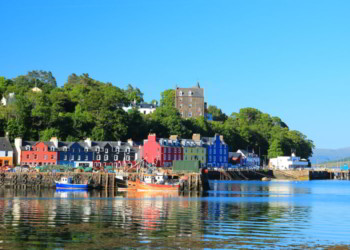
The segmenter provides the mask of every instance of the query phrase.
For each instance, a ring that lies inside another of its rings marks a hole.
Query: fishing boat
[[[60,177],[62,178],[58,181],[55,181],[56,185],[56,189],[77,189],[81,190],[83,189],[87,189],[91,188],[91,185],[87,184],[82,184],[74,183],[73,178],[74,177]]]
[[[144,175],[142,179],[143,180],[137,179],[136,181],[132,181],[128,180],[128,188],[132,189],[136,189],[138,191],[159,191],[163,192],[174,191],[179,191],[180,185],[179,181],[175,180],[168,180],[166,175],[158,174],[154,175]]]

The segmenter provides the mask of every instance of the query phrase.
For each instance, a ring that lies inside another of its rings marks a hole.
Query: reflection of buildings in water
[[[13,199],[12,216],[13,216],[12,221],[12,226],[18,226],[21,216],[21,209],[20,204],[21,206],[20,200],[19,198],[15,198]]]

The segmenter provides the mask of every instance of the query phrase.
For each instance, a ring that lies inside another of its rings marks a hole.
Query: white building
[[[9,92],[8,97],[3,96],[1,100],[1,102],[4,106],[8,106],[6,105],[13,103],[15,100],[15,93],[10,93]]]
[[[133,108],[134,108],[138,109],[140,113],[145,114],[145,115],[153,113],[156,109],[157,108],[157,104],[151,104],[144,103],[140,104],[133,104],[127,107],[123,107],[123,109],[126,113],[127,112]]]
[[[300,157],[296,157],[294,153],[293,152],[292,156],[282,156],[275,158],[270,159],[269,163],[269,167],[270,169],[285,170],[290,170],[302,168],[307,168],[308,166],[308,161],[303,159],[301,161]]]

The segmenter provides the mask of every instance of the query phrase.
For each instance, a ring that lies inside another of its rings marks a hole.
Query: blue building
[[[228,167],[228,157],[229,151],[228,146],[224,141],[223,136],[218,135],[220,134],[215,134],[215,136],[213,137],[204,137],[202,138],[203,144],[207,149],[207,166],[210,167]]]
[[[83,142],[58,142],[58,165],[68,165],[74,167],[83,166],[87,166],[92,167],[93,163],[93,153],[91,149],[88,144],[89,143]]]

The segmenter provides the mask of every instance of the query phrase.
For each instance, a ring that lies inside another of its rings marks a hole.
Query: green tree
[[[163,91],[161,94],[160,106],[173,107],[175,107],[175,90],[173,89],[170,89]]]
[[[208,113],[211,114],[212,114],[214,122],[215,121],[225,121],[227,119],[227,115],[224,113],[223,113],[221,109],[217,108],[217,106],[209,105],[208,109]]]

